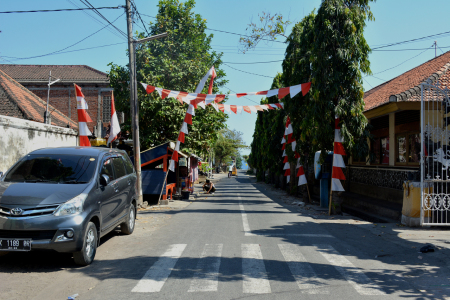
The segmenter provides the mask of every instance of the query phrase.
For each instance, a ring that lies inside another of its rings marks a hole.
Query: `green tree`
[[[217,76],[214,82],[213,93],[219,93],[219,88],[227,82],[224,78],[225,74],[220,67],[222,54],[212,50],[211,43],[213,35],[205,34],[206,20],[193,12],[195,1],[189,0],[183,3],[176,0],[160,0],[158,7],[158,12],[155,23],[150,23],[150,35],[168,32],[168,37],[163,39],[155,40],[140,44],[136,49],[137,63],[137,81],[146,83],[166,89],[193,92],[201,79],[211,66],[215,67]],[[187,106],[172,98],[161,99],[155,91],[148,96],[140,84],[138,90],[140,134],[143,149],[169,141],[176,140],[186,112]],[[183,151],[205,154],[208,148],[208,141],[215,139],[218,131],[225,127],[225,122],[228,116],[223,113],[215,111],[213,107],[208,106],[204,111],[202,108],[196,109],[193,125],[189,127],[189,133],[186,137]],[[111,85],[114,89],[117,109],[126,113],[130,111],[129,98],[129,66],[121,66],[111,62],[109,76]],[[128,118],[123,129],[130,130],[130,118]],[[145,38],[144,33],[138,33],[137,38]],[[207,84],[202,92],[207,93]]]
[[[282,146],[281,142],[284,130],[285,118],[285,114],[284,110],[270,110],[263,112],[258,112],[253,139],[251,146],[251,153],[249,159],[250,165],[258,170],[258,174],[257,175],[259,180],[264,180],[265,170],[269,169],[269,172],[278,175],[280,175],[282,171],[282,163],[283,159],[282,154]],[[275,77],[272,84],[271,89],[276,89],[282,87],[283,75],[279,73]],[[280,102],[279,101],[276,95],[271,97],[262,99],[260,104],[276,103]]]
[[[226,128],[217,133],[217,138],[213,146],[214,155],[219,166],[221,166],[223,162],[227,162],[232,160],[232,157],[236,157],[241,154],[239,154],[239,150],[247,147],[242,139],[242,132],[235,130],[231,130]]]
[[[242,168],[243,158],[241,154],[239,152],[238,155],[236,157],[236,167],[237,169],[241,169]]]
[[[344,146],[348,153],[352,153],[354,147],[357,142],[360,153],[364,157],[368,151],[368,146],[365,138],[370,135],[367,129],[367,120],[363,113],[364,109],[362,77],[362,73],[371,74],[369,58],[370,49],[364,37],[364,29],[366,25],[366,20],[374,20],[368,4],[373,0],[324,0],[320,7],[314,21],[314,41],[311,59],[311,63],[313,74],[311,91],[313,99],[306,108],[309,118],[303,120],[303,124],[308,124],[309,137],[313,142],[313,151],[322,149],[322,158],[325,150],[332,150],[334,138],[334,128],[335,114],[341,118],[341,132],[344,138]]]
[[[348,153],[354,153],[365,158],[368,152],[366,138],[370,136],[367,126],[367,120],[363,114],[364,108],[362,74],[371,74],[368,56],[371,51],[363,35],[367,20],[374,20],[368,4],[373,0],[323,0],[317,14],[313,12],[293,27],[292,33],[287,37],[287,47],[284,61],[281,87],[312,81],[311,91],[306,96],[298,95],[291,99],[288,95],[283,99],[286,114],[291,118],[297,145],[296,149],[301,155],[312,157],[315,152],[321,150],[323,154],[333,148],[335,115],[339,115],[341,120],[341,131],[344,137],[344,146]],[[255,35],[246,40],[240,40],[247,47],[254,46],[261,37],[286,36],[279,28],[284,28],[286,21],[270,18],[271,26],[266,26],[267,20],[261,17],[261,27],[249,23]],[[257,150],[263,141],[265,132],[272,124],[257,123],[262,121],[257,120],[252,148],[251,162],[257,168],[265,168],[263,162],[258,163],[256,156],[264,152]],[[293,153],[288,146],[287,153],[290,161],[293,161]],[[276,154],[275,148],[272,153]]]

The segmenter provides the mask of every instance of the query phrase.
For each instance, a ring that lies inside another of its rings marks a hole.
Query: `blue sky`
[[[105,72],[109,70],[107,64],[111,62],[124,65],[129,61],[126,54],[126,39],[114,30],[104,29],[76,45],[58,53],[29,59],[16,59],[43,55],[63,49],[85,38],[103,27],[98,16],[82,12],[54,12],[48,13],[0,14],[0,63],[31,64],[64,64],[87,65]],[[375,18],[375,22],[369,22],[365,32],[365,37],[372,48],[450,31],[448,24],[448,12],[450,8],[450,1],[445,0],[425,1],[413,0],[407,1],[391,0],[372,3],[371,7]],[[243,54],[238,51],[239,36],[215,31],[207,31],[214,34],[212,43],[214,50],[224,52],[223,61],[239,71],[224,65],[228,81],[227,88],[221,91],[249,92],[269,89],[273,78],[280,70],[285,48],[283,43],[262,43],[254,50]],[[262,12],[279,13],[294,24],[314,9],[320,7],[321,0],[270,1],[264,0],[228,1],[198,0],[195,9],[207,22],[208,28],[237,33],[244,33],[248,23]],[[364,78],[364,89],[368,90],[407,71],[435,57],[433,42],[437,41],[437,56],[450,49],[450,33],[423,40],[384,48],[377,50],[402,50],[400,51],[373,51],[370,58],[373,75]],[[85,7],[79,0],[32,0],[8,1],[2,0],[0,11],[70,8]],[[231,115],[227,123],[229,127],[243,132],[245,143],[251,144],[256,115],[245,114],[239,115]],[[126,33],[126,21],[123,8],[115,10],[100,10],[109,21],[118,20],[113,24]],[[136,6],[141,14],[155,16],[157,12],[157,1],[135,0]],[[227,104],[251,105],[259,102],[260,97],[254,96],[247,98],[230,98]],[[95,7],[124,5],[126,0],[90,0]],[[117,45],[77,51],[71,51],[110,44]],[[147,24],[153,18],[142,15],[143,20]],[[265,62],[278,60],[281,62],[248,64],[241,63]],[[140,21],[134,29],[143,32]],[[241,151],[244,155],[250,151]],[[244,72],[259,74],[253,75]]]

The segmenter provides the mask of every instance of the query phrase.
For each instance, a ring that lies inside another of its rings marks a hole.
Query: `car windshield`
[[[78,155],[31,155],[33,154],[27,156],[17,163],[5,177],[4,181],[10,182],[51,183],[76,184],[86,183],[90,181],[95,171],[96,162],[96,158],[94,157]]]

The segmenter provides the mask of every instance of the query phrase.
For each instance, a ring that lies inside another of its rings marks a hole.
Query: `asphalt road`
[[[239,177],[225,178],[216,184],[217,192],[213,195],[204,195],[183,209],[157,211],[147,210],[139,212],[136,230],[130,237],[114,232],[103,239],[94,262],[91,266],[81,268],[74,265],[69,255],[43,252],[13,253],[0,257],[0,299],[65,299],[72,294],[79,294],[78,299],[291,299],[448,299],[450,292],[447,254],[441,251],[418,260],[417,247],[377,234],[371,234],[363,225],[357,226],[315,218],[295,206],[289,206],[283,203],[281,193],[272,192],[252,182],[241,172]]]

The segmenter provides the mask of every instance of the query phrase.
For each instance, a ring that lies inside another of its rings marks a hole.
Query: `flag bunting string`
[[[156,90],[163,100],[164,99],[170,97],[175,98],[182,103],[193,104],[196,109],[198,104],[200,107],[205,108],[205,105],[213,105],[217,110],[220,108],[214,105],[224,100],[228,96],[234,96],[238,98],[245,96],[258,95],[265,95],[266,97],[277,96],[281,99],[288,95],[292,98],[302,91],[303,97],[310,90],[311,82],[309,82],[293,86],[277,89],[263,91],[231,94],[212,94],[190,93],[179,91],[169,90],[153,86],[143,83],[141,83],[148,95]],[[282,104],[278,104],[277,107],[270,105],[273,108],[270,108],[266,105],[256,105],[252,110],[251,106],[242,106],[242,109],[248,113],[270,109],[282,108]],[[239,106],[232,106],[237,111]],[[225,108],[229,107],[223,107],[223,112],[225,112]],[[234,110],[230,107],[230,112]]]

